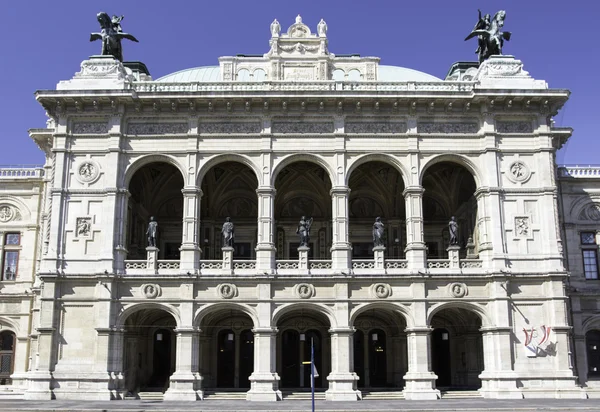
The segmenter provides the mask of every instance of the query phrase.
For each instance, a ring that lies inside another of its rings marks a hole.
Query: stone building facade
[[[381,65],[378,58],[330,54],[325,25],[320,24],[316,34],[299,18],[284,34],[273,24],[269,52],[262,56],[220,57],[219,66],[187,69],[153,81],[143,64],[120,63],[107,56],[91,56],[73,78],[35,95],[49,115],[48,128],[29,131],[46,156],[45,168],[16,171],[14,179],[1,175],[0,213],[21,217],[0,221],[2,235],[20,234],[20,245],[3,244],[3,256],[20,247],[18,274],[10,280],[3,262],[0,324],[15,335],[13,385],[28,399],[124,399],[152,391],[164,393],[164,399],[198,400],[217,391],[244,391],[248,400],[281,400],[285,393],[310,388],[308,362],[312,344],[318,373],[314,384],[330,400],[360,400],[365,392],[384,390],[411,399],[439,399],[441,390],[475,389],[485,398],[591,397],[586,339],[597,339],[597,301],[587,279],[572,275],[570,288],[565,256],[571,272],[582,273],[579,248],[597,251],[593,244],[579,243],[580,230],[592,232],[597,210],[580,200],[595,180],[557,180],[554,152],[571,136],[571,129],[555,127],[551,121],[570,95],[530,76],[513,56],[494,56],[482,64],[456,63],[443,80],[410,69]],[[298,223],[303,216],[312,222],[308,247],[299,247]],[[233,245],[223,245],[221,231],[227,216],[235,225]],[[373,224],[378,216],[384,224],[383,246],[373,247]],[[153,216],[158,223],[156,247],[148,247],[148,223]],[[449,218],[458,222],[457,244],[450,244]],[[572,202],[577,214],[562,215]]]

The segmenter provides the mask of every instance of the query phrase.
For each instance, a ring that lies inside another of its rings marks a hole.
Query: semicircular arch
[[[228,310],[236,310],[242,312],[250,317],[253,323],[255,328],[261,327],[258,315],[255,308],[245,304],[233,302],[220,302],[205,305],[196,310],[194,317],[193,324],[195,327],[199,327],[206,316],[217,311]]]
[[[19,335],[20,330],[18,322],[14,320],[4,317],[0,317],[0,326],[2,326],[2,330],[9,330],[13,332],[17,335]]]
[[[389,155],[381,153],[368,153],[360,156],[353,160],[347,167],[345,178],[345,185],[348,186],[350,181],[351,175],[359,166],[369,162],[381,162],[391,166],[397,170],[401,177],[405,187],[410,183],[407,180],[409,173],[403,164],[397,159]]]
[[[316,164],[323,168],[327,174],[330,180],[331,185],[335,186],[337,182],[334,178],[334,174],[330,164],[322,157],[314,154],[302,153],[300,154],[293,154],[286,156],[281,159],[274,165],[271,177],[271,186],[274,187],[278,174],[287,166],[293,163],[303,161],[311,163]]]
[[[152,163],[166,163],[175,167],[180,172],[185,186],[186,184],[186,172],[183,165],[178,160],[178,159],[172,156],[161,154],[153,154],[151,155],[145,155],[136,159],[126,167],[123,177],[122,186],[128,188],[135,173],[145,166]]]
[[[454,163],[464,167],[473,177],[476,187],[478,188],[482,186],[483,179],[479,168],[472,160],[465,156],[457,154],[442,154],[432,158],[422,165],[419,175],[419,184],[423,186],[423,179],[428,169],[432,166],[438,163],[445,162]]]
[[[458,308],[463,309],[476,314],[480,318],[482,323],[482,327],[486,327],[492,324],[488,315],[486,308],[480,305],[475,303],[463,302],[443,302],[435,305],[429,308],[427,318],[427,325],[431,325],[434,316],[442,310],[452,308]]]
[[[168,313],[174,317],[177,327],[181,327],[181,320],[180,316],[179,311],[176,307],[169,304],[164,303],[152,302],[145,302],[143,303],[136,303],[126,306],[121,312],[118,317],[116,324],[118,328],[123,328],[128,318],[133,314],[139,311],[144,310],[161,310]]]
[[[240,154],[230,153],[219,154],[209,158],[201,165],[196,176],[196,185],[200,187],[205,176],[211,168],[221,163],[228,162],[235,162],[240,163],[248,167],[254,174],[256,178],[258,187],[261,184],[260,177],[261,176],[259,166],[249,157]]]
[[[584,334],[586,334],[590,331],[595,330],[599,330],[600,332],[600,315],[595,315],[585,320],[582,324],[582,329]]]
[[[18,216],[13,218],[13,220],[9,220],[9,224],[14,222],[14,220],[21,221],[31,221],[31,212],[28,206],[20,199],[14,196],[8,195],[0,195],[0,205],[5,204],[12,206],[17,209],[20,214],[20,219]]]
[[[290,303],[277,308],[272,315],[272,325],[276,326],[283,316],[294,312],[300,310],[313,311],[325,316],[326,316],[330,324],[330,328],[334,328],[337,327],[337,324],[333,310],[327,306],[323,304],[313,303]]]
[[[369,310],[376,309],[388,310],[393,312],[397,312],[401,314],[405,321],[408,328],[414,327],[414,321],[413,317],[408,308],[398,303],[388,302],[377,302],[375,303],[365,303],[358,306],[353,309],[350,314],[349,325],[352,326],[355,324],[357,317]]]

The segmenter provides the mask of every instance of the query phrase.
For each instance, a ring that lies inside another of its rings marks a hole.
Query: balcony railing
[[[0,166],[0,179],[23,179],[38,178],[42,178],[44,174],[44,169],[40,166]]]
[[[578,166],[580,165],[570,166],[565,165],[558,167],[558,176],[561,177],[584,178],[600,178],[600,166]]]

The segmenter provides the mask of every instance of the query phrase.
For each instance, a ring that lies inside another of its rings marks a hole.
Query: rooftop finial
[[[302,23],[302,17],[298,14],[296,18],[295,23],[298,24]]]

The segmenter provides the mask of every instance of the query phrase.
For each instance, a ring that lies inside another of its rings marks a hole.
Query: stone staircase
[[[137,395],[140,400],[145,400],[160,401],[164,400],[164,392],[162,388],[147,388],[142,391],[138,392]]]
[[[312,396],[310,390],[306,391],[305,389],[301,391],[282,391],[282,396],[283,400],[311,400]],[[315,391],[315,400],[325,400],[326,396],[324,391],[320,390],[321,391]]]
[[[24,390],[20,388],[16,388],[10,385],[1,385],[0,388],[0,400],[11,400],[24,399]]]
[[[482,397],[478,390],[450,390],[452,391],[441,390],[441,399],[465,399],[482,398]]]
[[[362,400],[401,400],[405,399],[402,390],[386,390],[378,391],[362,390]]]
[[[246,400],[246,392],[250,389],[244,388],[246,389],[238,389],[204,390],[204,400]]]

